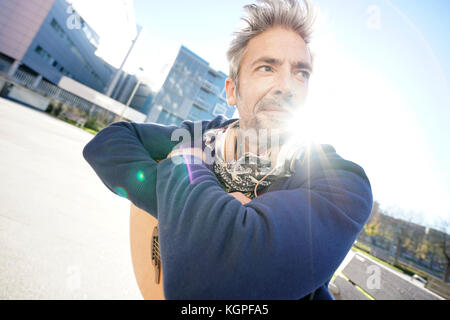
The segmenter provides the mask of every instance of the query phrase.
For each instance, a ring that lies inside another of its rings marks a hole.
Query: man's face
[[[282,132],[286,129],[287,123],[292,120],[293,115],[304,103],[307,95],[308,81],[311,71],[311,56],[304,40],[292,30],[280,27],[274,27],[253,38],[248,44],[247,50],[240,64],[239,87],[237,91],[234,82],[229,78],[226,82],[227,97],[229,105],[237,105],[240,117],[240,124],[243,129],[278,129]]]

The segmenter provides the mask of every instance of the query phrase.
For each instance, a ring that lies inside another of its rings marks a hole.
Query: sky
[[[315,0],[318,13],[312,48],[316,57],[313,75],[311,79],[307,111],[299,122],[315,142],[332,144],[341,156],[362,166],[371,181],[374,197],[390,214],[429,226],[436,226],[443,221],[450,222],[450,171],[448,167],[450,160],[450,44],[448,40],[450,0],[345,0]],[[123,25],[114,14],[126,16],[127,23],[143,25],[144,30],[124,69],[133,74],[141,66],[144,70],[143,78],[156,90],[161,86],[181,46],[184,45],[209,62],[213,68],[229,73],[225,54],[233,32],[239,27],[244,5],[252,0],[209,1],[205,0],[177,1],[121,0],[74,0],[83,15],[92,16],[88,21],[96,30],[102,28],[99,55],[118,67],[137,31],[132,28],[117,28]]]

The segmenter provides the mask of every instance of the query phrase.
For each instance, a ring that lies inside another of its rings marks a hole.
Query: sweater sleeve
[[[123,121],[114,123],[98,133],[83,149],[83,156],[109,190],[120,196],[127,198],[138,207],[156,217],[157,212],[156,189],[156,175],[157,161],[165,158],[179,141],[171,141],[171,133],[178,128],[174,126],[164,126],[152,123],[144,124],[131,123]]]
[[[115,122],[99,132],[83,149],[83,156],[109,190],[120,196],[127,198],[135,205],[157,218],[156,178],[157,161],[164,159],[178,143],[183,142],[183,138],[175,133],[173,141],[172,134],[178,129],[184,129],[184,133],[191,135],[191,141],[195,136],[196,124],[204,131],[210,128],[218,127],[232,120],[219,116],[211,121],[203,121],[196,123],[190,121],[183,121],[180,126],[166,126],[153,123]]]
[[[362,168],[338,156],[334,151],[328,154],[308,158],[305,164],[297,167],[296,174],[284,184],[285,190],[267,192],[245,205],[223,191],[215,175],[203,165],[181,156],[174,162],[168,159],[158,163],[157,178],[157,193],[161,255],[164,274],[164,291],[167,299],[298,299],[307,295],[327,282],[343,260],[369,216],[372,206],[372,194],[370,184]]]

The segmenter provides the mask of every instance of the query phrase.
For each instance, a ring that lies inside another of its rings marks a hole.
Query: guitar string
[[[158,257],[160,257],[159,242],[155,242],[155,244],[153,244],[152,249],[152,253],[154,252],[156,253]]]
[[[157,243],[153,245],[152,247],[156,252],[157,250],[159,254],[159,243]]]

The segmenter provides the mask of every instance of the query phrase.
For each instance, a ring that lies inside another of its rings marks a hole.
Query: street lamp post
[[[136,37],[132,42],[131,46],[120,67],[116,72],[116,73],[107,90],[106,91],[105,95],[111,97],[112,94],[115,87],[117,83],[124,66],[138,39],[141,33],[143,28],[142,27],[138,25],[138,31]]]
[[[142,82],[138,76],[137,79],[138,80],[127,102],[124,109],[123,110],[120,117],[119,121],[122,121],[124,115],[126,111],[129,107],[139,87]],[[139,71],[142,72],[144,71],[143,68],[139,68]]]

